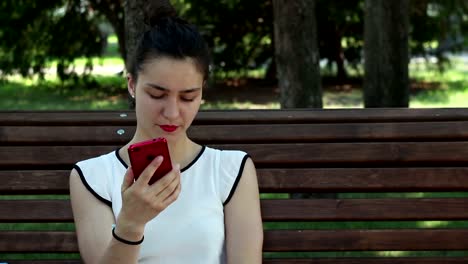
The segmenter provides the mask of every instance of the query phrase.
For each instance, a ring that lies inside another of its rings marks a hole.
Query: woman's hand
[[[173,170],[151,185],[148,184],[152,176],[156,170],[161,164],[163,160],[163,156],[158,156],[148,165],[135,182],[134,175],[130,166],[126,173],[121,187],[122,199],[122,209],[118,217],[116,225],[115,233],[119,236],[131,241],[139,241],[142,237],[146,223],[155,217],[177,199],[181,189],[180,178],[180,165],[173,165]]]

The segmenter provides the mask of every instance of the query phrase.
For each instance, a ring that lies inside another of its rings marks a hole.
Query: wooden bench
[[[265,224],[264,263],[369,264],[411,264],[468,263],[468,109],[358,109],[354,110],[285,110],[205,111],[200,113],[190,131],[191,137],[201,144],[230,149],[241,149],[250,153],[257,166],[262,199],[262,214]],[[132,111],[79,112],[0,112],[0,262],[17,263],[80,263],[71,210],[68,198],[68,174],[76,161],[111,151],[127,142],[134,132],[135,117]],[[313,199],[288,199],[288,193],[331,193],[337,198]],[[25,256],[37,260],[17,260]]]

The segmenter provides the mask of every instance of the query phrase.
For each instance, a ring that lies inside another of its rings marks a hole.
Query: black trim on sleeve
[[[250,158],[250,155],[246,154],[243,158],[239,171],[232,188],[227,198],[223,204],[223,206],[227,205],[233,196],[238,184],[243,173],[245,164],[248,158]]]
[[[72,167],[77,171],[79,175],[81,180],[87,189],[99,200],[107,205],[112,208],[112,202],[102,197],[94,191],[91,187],[87,182],[84,176],[82,171],[77,164]]]

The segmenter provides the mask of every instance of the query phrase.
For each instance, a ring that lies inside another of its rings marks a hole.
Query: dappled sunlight
[[[408,252],[404,251],[379,251],[381,252],[376,252],[376,256],[377,255],[380,257],[401,257],[408,256]]]
[[[279,109],[281,104],[273,102],[264,104],[258,104],[247,101],[245,102],[229,102],[217,101],[219,102],[205,103],[201,105],[201,110],[220,109],[224,110],[235,109]]]
[[[92,59],[95,67],[89,80],[76,83],[72,81],[61,82],[57,77],[52,64],[43,81],[36,78],[23,78],[18,75],[7,76],[0,84],[0,110],[45,110],[82,109],[105,110],[128,109],[125,76],[122,75],[123,61],[117,57]],[[449,68],[442,73],[438,71],[435,65],[422,63],[410,63],[411,90],[410,101],[410,108],[425,108],[468,107],[468,66],[460,60],[454,60]],[[216,82],[204,92],[204,101],[200,109],[280,109],[278,85],[252,76],[258,76],[260,72],[256,71],[247,78],[237,78],[235,73],[226,74],[227,80]],[[363,108],[362,77],[351,77],[347,83],[340,84],[327,77],[323,76],[323,106],[328,109]],[[75,67],[85,66],[85,59],[77,59]]]

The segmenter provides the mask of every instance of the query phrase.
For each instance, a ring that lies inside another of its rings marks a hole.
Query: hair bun
[[[151,27],[153,27],[158,24],[158,22],[162,19],[170,17],[177,17],[177,13],[175,9],[172,5],[169,0],[150,0],[144,10],[144,22]]]

